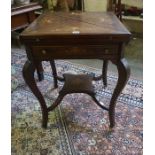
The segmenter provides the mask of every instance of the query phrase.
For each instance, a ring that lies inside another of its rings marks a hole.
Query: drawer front
[[[102,58],[106,55],[117,55],[118,53],[118,47],[117,45],[113,45],[111,46],[34,46],[32,47],[33,55],[35,59],[44,60],[49,60],[53,58],[54,59],[69,59],[92,58]]]

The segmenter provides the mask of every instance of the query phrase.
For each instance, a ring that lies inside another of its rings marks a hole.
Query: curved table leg
[[[41,62],[37,62],[36,65],[37,72],[39,81],[45,80],[44,79],[44,73],[43,75],[44,69],[43,71],[42,63]]]
[[[33,93],[39,101],[41,107],[42,113],[42,125],[45,129],[47,127],[48,115],[48,110],[44,99],[42,95],[37,86],[34,78],[35,66],[33,63],[28,60],[27,60],[23,68],[23,76],[25,81]]]
[[[54,88],[57,88],[58,86],[57,77],[57,73],[54,60],[53,60],[51,61],[50,62],[50,63],[52,70],[54,81]]]
[[[109,111],[109,112],[110,128],[114,127],[115,123],[115,111],[116,101],[121,92],[126,84],[129,78],[130,74],[130,69],[127,62],[125,58],[122,59],[117,62],[112,62],[115,64],[116,64],[118,71],[118,79],[117,84],[115,88],[110,102]]]
[[[108,64],[108,60],[103,60],[102,74],[103,78],[103,83],[104,87],[107,87],[107,76]]]

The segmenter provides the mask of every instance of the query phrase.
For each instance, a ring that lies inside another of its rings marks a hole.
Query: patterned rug
[[[136,80],[130,79],[127,85],[118,99],[116,109],[116,126],[112,132],[109,131],[109,125],[108,112],[103,110],[94,103],[88,95],[84,94],[75,94],[67,95],[63,100],[61,105],[52,112],[49,113],[48,129],[41,129],[41,110],[38,102],[35,96],[31,92],[23,80],[21,71],[26,60],[26,56],[23,49],[12,49],[12,118],[12,155],[143,155],[143,108],[142,83]],[[43,66],[45,71],[45,80],[41,82],[37,82],[38,87],[40,88],[45,98],[48,105],[52,104],[58,94],[59,89],[61,89],[63,83],[59,82],[59,88],[57,89],[53,89],[53,80],[50,66],[48,62],[44,62]],[[97,93],[97,97],[99,101],[108,106],[111,96],[117,80],[117,76],[109,74],[108,77],[108,86],[105,90],[103,87],[102,81],[95,82],[94,85]],[[100,75],[101,70],[96,69],[85,66],[74,64],[64,61],[57,60],[56,63],[57,70],[59,75],[65,72],[71,72],[91,74]],[[35,77],[37,81],[36,73]]]

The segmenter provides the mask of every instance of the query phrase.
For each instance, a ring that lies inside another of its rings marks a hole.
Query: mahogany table
[[[56,12],[48,12],[43,14],[36,20],[26,29],[22,33],[20,37],[25,45],[28,59],[25,64],[23,68],[23,76],[26,82],[32,91],[39,101],[42,111],[42,126],[46,128],[48,120],[48,113],[56,107],[67,93],[76,93],[83,92],[91,95],[93,100],[102,108],[108,111],[109,115],[110,127],[114,127],[115,123],[115,108],[117,99],[122,90],[126,84],[128,80],[130,73],[130,69],[126,60],[124,57],[124,48],[125,44],[129,41],[131,37],[130,33],[119,20],[112,12],[103,13],[73,12],[68,13]],[[56,59],[102,59],[105,61],[110,61],[117,66],[118,72],[118,79],[117,84],[115,88],[108,108],[100,104],[95,97],[95,94],[92,85],[92,80],[99,80],[102,78],[104,83],[104,69],[103,67],[102,75],[98,77],[93,77],[86,75],[71,75],[67,74],[62,77],[57,76],[56,69],[54,61]],[[57,79],[65,82],[64,86],[60,92],[58,97],[54,103],[48,108],[46,104],[43,96],[37,86],[35,81],[34,76],[35,69],[38,69],[38,65],[43,61],[50,61],[53,72],[54,82],[55,89],[57,86]]]

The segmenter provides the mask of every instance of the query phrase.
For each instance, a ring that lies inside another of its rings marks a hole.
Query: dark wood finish
[[[36,19],[35,11],[42,8],[42,6],[35,2],[34,4],[34,2],[27,5],[17,6],[14,5],[11,9],[11,30],[16,30],[27,27],[33,20],[34,22],[34,19]]]
[[[65,82],[63,87],[59,93],[60,95],[59,94],[58,98],[64,96],[68,94],[75,93],[84,93],[90,95],[97,105],[98,105],[103,109],[109,111],[109,109],[99,103],[100,102],[96,99],[95,95],[95,92],[92,82],[94,78],[90,75],[81,74],[79,75],[67,74],[62,75],[64,76],[64,80]],[[59,101],[61,102],[60,98]],[[57,104],[59,104],[58,102]]]
[[[97,81],[103,79],[103,84],[105,89],[107,86],[107,78],[108,64],[108,60],[103,60],[102,73],[100,76],[94,77],[93,78],[94,81]]]
[[[112,12],[106,13],[82,12],[84,13],[73,12],[67,13],[69,12],[47,12],[42,15],[37,19],[35,23],[31,24],[22,34],[22,38],[23,36],[25,41],[34,41],[37,45],[39,42],[44,40],[46,42],[46,45],[50,42],[56,46],[58,42],[58,46],[60,37],[62,38],[64,44],[66,44],[70,45],[70,41],[75,44],[79,43],[81,44],[85,44],[85,39],[87,39],[87,42],[91,45],[93,42],[96,46],[97,41],[99,45],[101,42],[103,45],[103,41],[114,41],[114,43],[117,41],[128,41],[130,36],[130,34],[127,30],[123,25]],[[44,39],[55,39],[53,40],[48,40],[48,42]]]
[[[70,74],[64,74],[63,77],[64,75],[64,80],[65,82],[63,87],[60,91],[60,94],[67,95],[65,94],[78,93],[86,93],[90,95],[94,94],[94,89],[92,83],[93,77],[89,75],[82,74],[78,75]]]
[[[89,50],[89,58],[102,58],[103,56],[103,54],[110,55],[117,55],[118,51],[118,46],[116,45],[106,46],[108,45],[99,46],[101,45],[96,46],[92,45],[87,46],[83,45],[73,46],[74,45],[69,46],[69,44],[67,47],[61,46],[48,46],[44,45],[46,46],[33,46],[33,54],[36,60],[40,60],[38,61],[45,60],[50,61],[52,57],[56,59],[63,59],[68,58],[68,59],[72,57],[73,59],[78,57],[79,58],[87,58],[88,56],[87,50],[88,52]],[[94,56],[94,51],[96,52],[96,56]],[[71,51],[73,52],[68,52]],[[80,49],[80,53],[79,51]],[[74,56],[73,54],[74,52]]]
[[[54,60],[52,60],[51,62],[50,60],[51,69],[52,67],[52,72],[54,80],[54,88],[57,88],[58,86],[57,77],[57,73]]]
[[[109,0],[108,3],[109,1],[108,7],[108,11],[113,11],[120,20],[121,22],[122,20],[122,7],[121,0]],[[106,59],[103,63],[102,73],[103,77],[103,83],[106,88],[107,86],[107,76],[108,66],[108,62]]]
[[[42,108],[43,118],[43,126],[46,127],[47,125],[48,115],[47,113],[55,108],[60,103],[63,98],[67,91],[70,92],[81,92],[77,88],[70,91],[69,80],[66,84],[66,78],[60,77],[57,76],[54,59],[77,59],[79,58],[83,59],[87,58],[96,59],[100,58],[104,61],[102,75],[98,77],[92,77],[93,80],[98,80],[102,78],[104,85],[108,84],[105,78],[107,73],[107,65],[108,61],[112,61],[117,67],[119,76],[117,84],[112,96],[110,103],[109,108],[103,107],[96,99],[93,91],[89,88],[92,93],[92,99],[102,108],[109,111],[110,127],[114,127],[115,121],[114,122],[115,108],[116,102],[118,97],[125,85],[128,79],[130,73],[128,65],[124,57],[124,47],[125,43],[129,41],[131,36],[130,33],[113,13],[78,13],[74,12],[68,13],[56,13],[48,12],[40,16],[35,22],[34,22],[22,33],[20,37],[26,46],[26,50],[28,59],[23,70],[24,79],[34,94],[38,99],[40,103]],[[53,70],[54,82],[54,87],[57,87],[57,80],[65,81],[64,87],[60,92],[59,96],[53,104],[49,107],[45,106],[45,102],[41,93],[37,87],[34,78],[34,72],[35,68],[37,62],[41,62],[44,61],[51,61],[51,65]],[[82,91],[87,92],[84,87],[80,86]],[[90,81],[87,85],[91,86]],[[72,77],[70,80],[74,81]],[[64,89],[65,93],[62,93]],[[67,84],[67,89],[65,86]]]
[[[107,78],[108,64],[108,60],[104,60],[106,61],[103,61],[102,73],[103,77],[103,83],[106,88],[107,86]]]
[[[38,76],[38,80],[41,81],[45,78],[44,77],[43,70],[44,72],[42,65],[40,61],[36,61],[36,67]]]
[[[116,87],[114,90],[113,95],[110,102],[109,110],[109,114],[110,126],[111,128],[114,127],[115,123],[114,116],[115,118],[115,111],[116,101],[121,92],[125,86],[129,78],[130,74],[130,69],[127,62],[125,58],[121,58],[121,59],[117,61],[113,61],[113,63],[117,66],[118,72],[118,79]]]
[[[44,98],[41,93],[36,84],[34,77],[34,72],[36,67],[35,67],[34,63],[30,62],[32,61],[27,60],[23,68],[23,76],[25,80],[25,81],[28,85],[32,91],[33,93],[37,98],[39,100],[42,112],[42,126],[45,127],[47,126],[48,116],[48,111]]]

